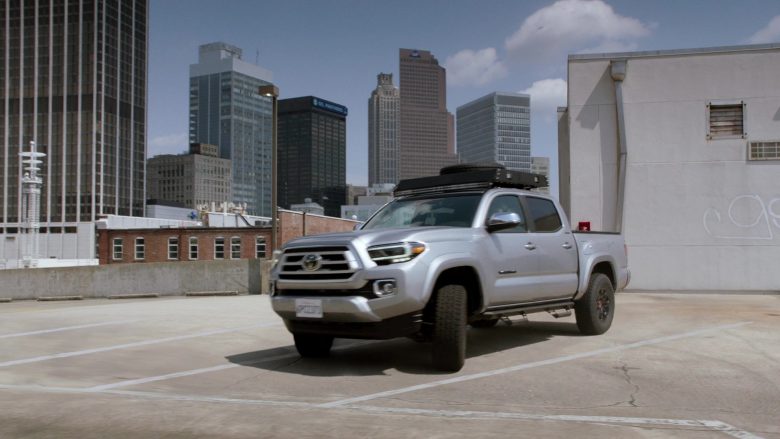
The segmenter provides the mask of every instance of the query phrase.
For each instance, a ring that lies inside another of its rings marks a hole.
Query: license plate
[[[322,300],[318,299],[296,299],[295,302],[296,313],[296,317],[313,318],[323,318],[322,307]]]

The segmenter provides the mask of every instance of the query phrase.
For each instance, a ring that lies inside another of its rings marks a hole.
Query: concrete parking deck
[[[293,437],[297,438],[346,437],[699,437],[780,438],[780,295],[736,295],[621,293],[617,300],[617,314],[611,331],[599,337],[579,336],[573,317],[557,320],[542,314],[490,329],[469,329],[466,367],[457,374],[440,374],[430,367],[429,346],[405,339],[385,341],[338,340],[330,359],[300,359],[292,345],[292,338],[270,308],[267,296],[101,300],[74,302],[16,302],[0,304],[0,437]]]

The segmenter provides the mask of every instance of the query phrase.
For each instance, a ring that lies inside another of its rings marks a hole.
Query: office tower
[[[190,143],[205,143],[219,146],[219,157],[232,160],[232,201],[236,203],[247,203],[247,212],[254,215],[271,216],[272,146],[272,98],[260,95],[258,87],[271,84],[272,78],[271,72],[256,65],[243,61],[241,48],[220,42],[199,46],[199,63],[190,65]]]
[[[173,155],[160,155],[150,158],[147,163],[147,174],[148,180],[147,191],[148,199],[153,200],[180,203],[189,208],[194,209],[202,205],[219,204],[225,202],[232,202],[231,177],[231,161],[218,157],[218,146],[205,144],[191,144],[189,154]]]
[[[278,100],[278,151],[279,155],[278,168],[278,193],[281,207],[289,209],[291,205],[304,203],[307,198],[323,206],[325,215],[338,217],[346,196],[346,119],[348,112],[346,107],[326,100],[311,96]]]
[[[454,153],[452,126],[452,116],[446,109],[446,71],[429,51],[408,49],[400,49],[399,59],[400,65],[400,140],[400,160],[399,175],[401,179],[438,175],[440,168],[457,163],[457,157]]]
[[[400,92],[393,84],[392,74],[380,73],[377,77],[377,88],[372,92],[369,102],[368,122],[369,136],[369,164],[368,179],[369,185],[380,184],[396,184],[399,179],[399,160]]]
[[[530,122],[530,96],[524,94],[495,92],[466,104],[457,108],[457,145],[461,162],[471,163],[476,162],[495,162],[503,165],[508,169],[523,171],[531,171]]]
[[[19,148],[27,149],[30,141],[36,141],[39,151],[47,154],[40,165],[43,182],[40,219],[48,232],[69,230],[78,222],[95,221],[99,214],[144,215],[145,186],[148,18],[148,0],[43,0],[31,1],[9,0],[0,3],[0,80],[0,220],[12,234],[19,220],[20,182],[25,171],[20,165]]]

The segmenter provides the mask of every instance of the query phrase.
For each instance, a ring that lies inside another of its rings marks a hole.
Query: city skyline
[[[592,3],[577,1],[496,1],[484,4],[461,1],[447,3],[396,1],[377,15],[375,5],[356,1],[324,3],[296,1],[259,3],[237,0],[226,3],[171,0],[151,3],[149,155],[184,152],[187,147],[187,66],[195,61],[197,46],[212,41],[225,41],[245,49],[245,58],[272,70],[282,98],[315,95],[349,106],[351,113],[347,136],[348,159],[347,182],[366,185],[368,156],[367,97],[375,87],[377,72],[398,73],[397,50],[402,47],[418,47],[435,53],[448,72],[448,109],[452,112],[457,107],[493,91],[530,93],[532,102],[532,155],[552,156],[551,183],[557,187],[556,147],[557,143],[556,106],[565,105],[566,81],[566,57],[568,53],[708,47],[778,41],[780,30],[769,24],[780,12],[780,2],[752,0],[749,8],[738,2],[717,2],[717,7],[703,9],[699,3],[666,1],[648,2],[613,1]],[[289,32],[289,23],[297,23],[295,32]],[[586,29],[579,25],[584,21],[593,22]]]

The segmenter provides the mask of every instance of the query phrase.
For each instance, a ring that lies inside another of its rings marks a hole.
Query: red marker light
[[[580,221],[578,224],[578,231],[584,231],[586,232],[591,230],[591,225],[590,221]]]

